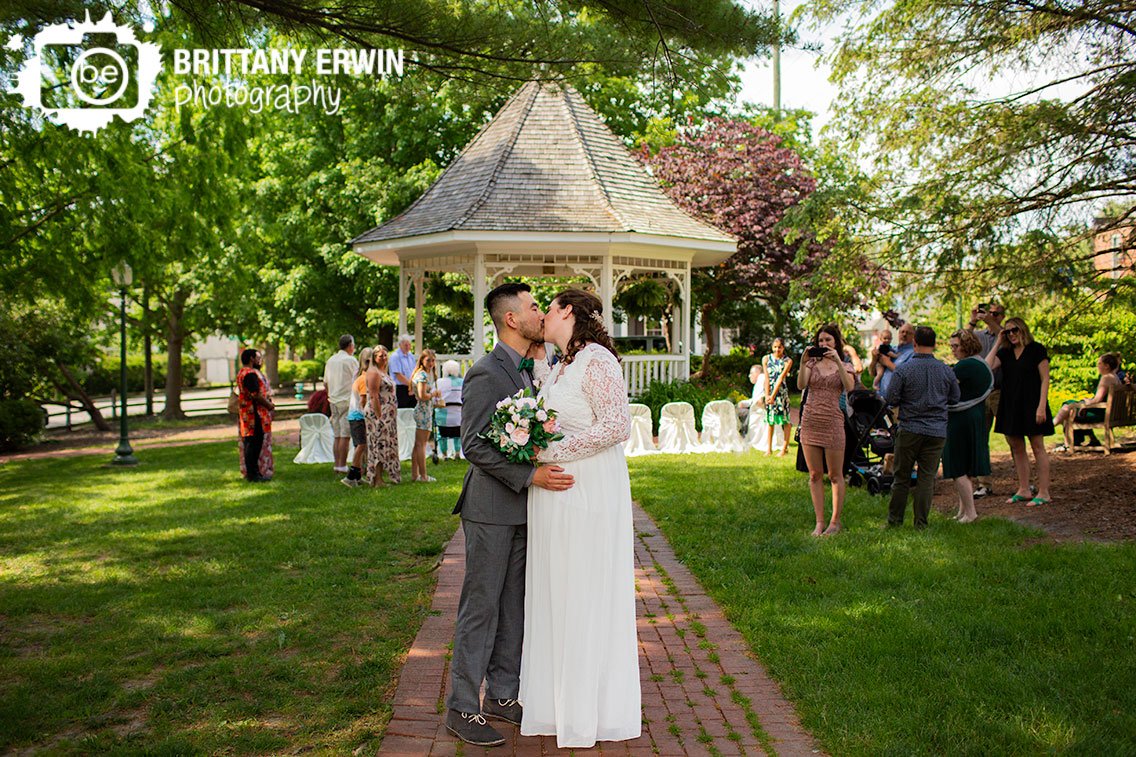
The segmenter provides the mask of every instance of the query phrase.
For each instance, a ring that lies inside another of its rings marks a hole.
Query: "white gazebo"
[[[402,214],[352,240],[353,250],[380,265],[399,265],[399,331],[407,332],[407,296],[412,285],[419,310],[424,302],[424,277],[435,272],[460,272],[469,278],[473,295],[473,354],[465,357],[473,361],[485,353],[484,297],[506,277],[586,279],[602,299],[608,330],[612,329],[612,298],[632,278],[656,277],[679,294],[682,315],[672,323],[671,345],[679,354],[625,357],[624,372],[632,395],[654,380],[688,378],[691,328],[691,268],[721,264],[736,251],[736,239],[680,210],[571,86],[531,81],[520,88],[423,195]],[[416,352],[422,348],[422,317],[415,319]]]

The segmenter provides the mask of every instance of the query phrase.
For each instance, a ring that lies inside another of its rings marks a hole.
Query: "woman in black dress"
[[[1048,402],[1049,380],[1049,360],[1046,348],[1033,340],[1026,323],[1021,318],[1009,318],[985,359],[992,370],[1002,369],[1002,391],[994,430],[1005,435],[1011,449],[1018,478],[1018,490],[1006,503],[1025,502],[1028,507],[1050,503],[1050,464],[1043,437],[1054,434],[1054,425]],[[1038,473],[1036,497],[1030,491],[1030,469],[1026,446],[1026,438],[1033,451]]]

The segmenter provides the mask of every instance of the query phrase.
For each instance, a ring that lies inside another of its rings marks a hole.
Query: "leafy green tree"
[[[965,278],[972,287],[1013,278],[1037,294],[1068,285],[1073,270],[1084,276],[1077,282],[1104,288],[1113,286],[1079,263],[1088,252],[1068,230],[1085,227],[1092,206],[1136,193],[1133,157],[1136,143],[1130,116],[1136,103],[1136,51],[1132,44],[1136,11],[1130,5],[1096,0],[1002,0],[949,3],[920,0],[883,4],[864,4],[841,0],[813,0],[808,11],[821,22],[844,21],[847,29],[832,57],[833,77],[841,87],[832,128],[839,147],[873,176],[861,203],[846,205],[840,221],[872,249],[880,266],[897,275],[933,279],[943,285]]]

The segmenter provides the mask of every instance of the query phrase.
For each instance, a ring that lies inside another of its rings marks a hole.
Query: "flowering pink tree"
[[[783,145],[780,137],[747,122],[714,118],[693,129],[679,133],[677,142],[652,154],[645,148],[641,156],[668,193],[684,210],[739,238],[737,253],[719,266],[694,270],[694,296],[704,327],[706,353],[715,349],[713,330],[705,326],[730,325],[724,320],[738,304],[759,300],[769,307],[777,334],[786,324],[791,282],[812,273],[829,248],[807,233],[778,227],[787,212],[815,191],[818,183],[797,152]]]

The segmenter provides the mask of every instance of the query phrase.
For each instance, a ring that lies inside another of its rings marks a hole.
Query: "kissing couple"
[[[634,539],[629,479],[623,444],[630,435],[629,405],[619,358],[604,324],[601,300],[590,292],[570,288],[556,295],[545,315],[525,283],[508,283],[491,290],[484,303],[497,331],[498,345],[468,370],[463,383],[462,448],[470,464],[454,513],[460,513],[466,542],[466,564],[453,646],[445,726],[462,741],[479,746],[498,746],[506,740],[488,721],[496,720],[518,725],[522,736],[555,735],[560,748],[589,748],[597,742],[637,739],[642,731],[634,579]],[[539,452],[536,464],[510,462],[484,435],[499,401],[524,388],[538,394],[558,419],[563,437]],[[560,359],[551,367],[545,343],[555,344]]]

